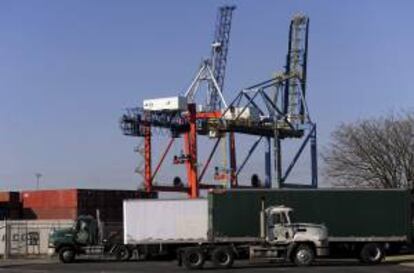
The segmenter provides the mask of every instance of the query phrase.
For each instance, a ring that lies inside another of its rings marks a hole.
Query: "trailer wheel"
[[[188,269],[201,269],[203,266],[205,261],[205,257],[203,252],[201,248],[185,248],[183,252],[182,261],[183,265]]]
[[[234,252],[228,247],[217,247],[212,251],[211,258],[213,263],[215,267],[220,268],[231,268],[234,262]]]
[[[59,260],[63,263],[72,263],[75,259],[75,254],[76,256],[75,250],[71,247],[62,247],[59,251]]]
[[[298,266],[308,266],[314,261],[315,255],[314,251],[310,246],[305,244],[300,244],[295,250],[293,256],[293,262]]]
[[[119,245],[117,248],[117,251],[115,256],[118,261],[126,261],[130,259],[132,254],[130,250],[129,250],[127,246],[123,245]]]
[[[384,251],[382,247],[378,244],[374,243],[368,243],[363,246],[360,253],[360,259],[363,263],[370,264],[377,264],[381,262],[384,257]]]

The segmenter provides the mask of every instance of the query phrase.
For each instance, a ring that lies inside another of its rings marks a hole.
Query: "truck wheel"
[[[75,257],[75,250],[71,247],[62,247],[59,251],[59,260],[63,263],[70,263],[74,261]]]
[[[188,249],[184,249],[182,261],[183,265],[188,269],[201,269],[203,266],[205,261],[205,257],[203,252],[201,248],[186,248]]]
[[[314,261],[315,255],[314,251],[309,245],[303,244],[301,245],[299,245],[294,252],[293,257],[293,262],[298,266],[308,266]]]
[[[212,251],[211,258],[213,263],[215,267],[220,268],[231,268],[233,264],[234,260],[234,254],[232,250],[228,247],[217,247]]]
[[[370,264],[377,264],[381,262],[384,257],[384,251],[382,247],[378,244],[374,243],[368,243],[363,246],[360,253],[360,259],[363,263]]]
[[[131,252],[128,248],[128,247],[124,245],[120,245],[117,247],[116,258],[119,261],[126,261],[130,259],[131,257]]]

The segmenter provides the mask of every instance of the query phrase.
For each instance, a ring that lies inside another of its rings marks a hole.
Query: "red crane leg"
[[[151,155],[151,127],[149,126],[145,126],[144,130],[144,149],[145,169],[145,173],[144,177],[145,181],[144,180],[145,189],[148,193],[152,191],[152,179],[151,160],[152,162]]]
[[[197,168],[197,139],[196,116],[196,104],[188,104],[189,117],[188,115],[189,123],[189,132],[185,134],[185,143],[188,148],[187,173],[189,188],[189,194],[190,198],[199,198],[199,190]]]
[[[185,161],[185,165],[187,174],[188,187],[190,188],[191,186],[190,182],[191,180],[191,164],[189,156],[190,156],[190,141],[189,132],[185,132],[187,133],[184,133],[184,154],[188,157]],[[190,193],[189,194],[190,196]]]

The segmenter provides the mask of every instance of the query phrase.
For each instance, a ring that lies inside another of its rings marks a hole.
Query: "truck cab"
[[[121,243],[115,236],[104,239],[101,240],[103,232],[97,220],[91,216],[79,216],[71,228],[52,230],[49,235],[49,255],[58,254],[60,261],[64,263],[69,263],[74,261],[77,255],[105,255],[114,256],[119,260],[126,260],[130,258],[131,254],[128,248]]]
[[[323,225],[304,223],[295,223],[293,217],[293,209],[283,206],[274,206],[266,209],[267,228],[266,239],[270,244],[284,244],[292,242],[307,241],[311,241],[318,245],[320,240],[324,242],[327,240],[328,236],[327,228]]]
[[[263,207],[260,217],[260,227],[262,240],[262,244],[251,245],[249,251],[251,260],[289,260],[300,266],[310,265],[316,256],[326,256],[329,254],[328,241],[328,235],[327,228],[323,225],[304,223],[295,223],[293,220],[293,209],[283,206],[272,206],[265,209]]]

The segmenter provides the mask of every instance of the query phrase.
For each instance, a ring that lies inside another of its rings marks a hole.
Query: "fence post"
[[[4,220],[4,226],[5,230],[4,237],[4,259],[7,260],[9,255],[8,256],[9,252],[9,228],[8,223],[6,217]]]

